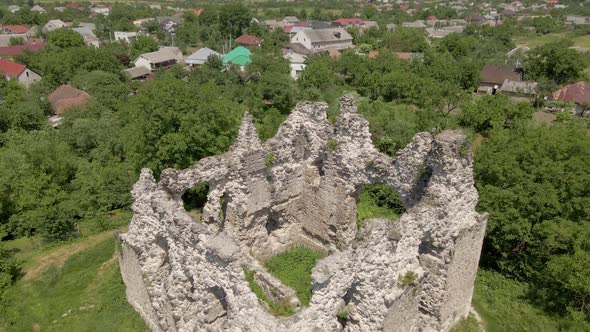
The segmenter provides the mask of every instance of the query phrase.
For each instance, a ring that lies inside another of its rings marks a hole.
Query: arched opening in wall
[[[397,220],[405,212],[405,208],[397,191],[386,183],[378,183],[376,184],[369,184],[363,185],[360,189],[357,201],[357,224],[358,228],[362,227],[365,221],[372,218],[383,218],[393,220]]]
[[[207,182],[204,182],[186,191],[182,196],[184,207],[188,214],[197,222],[201,222],[201,219],[203,208],[207,201],[207,197],[209,190],[209,186]]]

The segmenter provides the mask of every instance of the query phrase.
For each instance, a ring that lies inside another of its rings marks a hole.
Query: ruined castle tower
[[[358,114],[352,96],[341,98],[340,114],[334,127],[327,121],[325,103],[299,103],[273,138],[262,144],[249,115],[245,114],[236,142],[227,153],[201,160],[192,168],[184,170],[165,169],[157,183],[150,170],[144,169],[133,190],[133,218],[127,233],[120,235],[120,267],[127,289],[127,298],[154,331],[445,331],[468,314],[487,218],[475,211],[478,198],[472,174],[472,155],[460,131],[445,131],[439,134],[419,133],[407,147],[391,158],[379,152],[372,144],[367,121]],[[254,270],[256,279],[270,298],[286,299],[297,305],[294,291],[266,272],[260,262],[279,252],[298,245],[311,247],[327,254],[313,269],[313,290],[311,304],[290,317],[276,317],[269,314],[249,288],[243,270]],[[372,219],[356,229],[356,200],[361,186],[370,183],[387,183],[399,193],[406,210],[399,220]],[[204,182],[209,184],[208,198],[201,221],[195,221],[185,211],[181,197],[184,192]],[[337,320],[337,314],[345,305],[348,311],[348,320],[344,325]],[[417,277],[410,284],[399,282],[409,271]]]

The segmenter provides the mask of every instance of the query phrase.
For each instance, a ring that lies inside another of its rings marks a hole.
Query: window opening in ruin
[[[362,186],[359,193],[357,201],[357,225],[359,228],[363,226],[365,220],[373,218],[383,218],[393,220],[397,220],[405,212],[405,208],[397,191],[387,184],[381,183],[376,184],[367,184]]]
[[[209,190],[209,186],[206,182],[198,185],[186,191],[182,196],[184,207],[188,214],[197,222],[201,222],[201,219],[203,208],[207,201],[207,197]]]
[[[224,227],[227,214],[227,209],[230,198],[227,192],[226,192],[220,197],[219,202],[221,207],[220,211],[219,220],[221,221],[221,225],[220,230],[223,230]]]
[[[351,302],[358,286],[359,285],[358,281],[354,281],[348,289],[347,291],[342,298],[344,302],[344,306],[340,308],[336,316],[338,321],[341,325],[343,327],[345,327],[348,322],[349,308],[348,306]]]

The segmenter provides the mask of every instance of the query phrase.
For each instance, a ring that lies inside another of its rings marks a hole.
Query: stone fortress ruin
[[[472,172],[472,154],[461,131],[444,131],[436,135],[420,133],[392,159],[373,147],[367,121],[357,112],[353,97],[344,95],[341,99],[340,113],[334,126],[327,120],[325,103],[299,103],[271,140],[261,144],[249,114],[244,116],[236,142],[226,154],[202,159],[192,168],[181,170],[167,169],[162,172],[160,181],[156,182],[150,170],[144,168],[133,190],[133,218],[127,233],[119,235],[121,272],[127,288],[127,298],[153,331],[446,331],[468,314],[487,218],[475,211],[478,199]],[[261,262],[294,246],[306,246],[325,253],[312,270],[312,296],[310,304],[289,317],[277,317],[270,314],[249,287],[243,269],[254,271],[254,278],[270,298],[299,305],[294,291],[266,272]],[[398,192],[407,211],[397,220],[371,219],[358,230],[356,222],[356,200],[362,184],[386,183]],[[210,186],[201,221],[194,221],[184,209],[182,197],[184,192],[204,182]],[[349,315],[344,324],[336,317],[344,307]],[[409,273],[416,277],[408,282],[400,282]]]

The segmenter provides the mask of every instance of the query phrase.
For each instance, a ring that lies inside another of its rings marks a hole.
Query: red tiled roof
[[[378,57],[379,56],[379,52],[374,50],[373,50],[369,52],[368,57],[372,59],[374,59]]]
[[[236,43],[242,45],[252,46],[256,46],[260,45],[260,41],[257,36],[246,34],[244,34],[236,39]]]
[[[436,16],[429,16],[425,19],[428,21],[436,21],[438,20]]]
[[[59,115],[63,114],[68,108],[85,105],[90,99],[90,95],[83,91],[75,88],[69,85],[64,84],[59,87],[50,94],[49,93],[48,100],[53,108],[54,114]]]
[[[359,18],[340,18],[335,20],[332,22],[341,25],[360,24],[364,24],[364,20],[363,20]]]
[[[39,40],[33,43],[28,42],[28,43],[24,45],[20,45],[0,47],[0,56],[12,57],[24,53],[26,49],[31,52],[35,52],[42,48],[46,45],[44,41]]]
[[[4,29],[13,32],[13,33],[20,34],[28,32],[30,29],[30,28],[24,25],[5,25],[1,27]]]
[[[402,60],[410,60],[412,57],[413,53],[411,52],[395,52],[396,55]]]
[[[199,16],[203,13],[204,9],[201,8],[197,9],[193,8],[189,10],[194,14],[194,15],[198,17]]]
[[[27,67],[23,65],[15,62],[3,59],[0,59],[0,71],[4,73],[4,75],[14,79],[18,77],[26,68]]]
[[[572,102],[580,104],[590,104],[590,84],[585,81],[580,82],[568,85],[554,92],[553,97],[554,99],[567,102]]]

